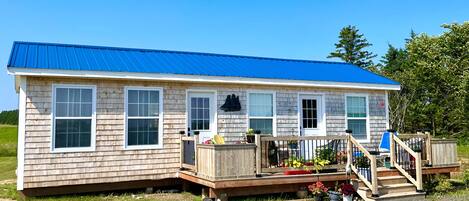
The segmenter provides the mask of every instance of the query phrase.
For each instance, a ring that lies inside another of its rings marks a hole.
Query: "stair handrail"
[[[396,136],[392,134],[390,136],[390,152],[391,166],[395,168],[403,175],[414,185],[416,186],[418,192],[419,191],[423,191],[422,172],[422,166],[421,153],[417,152],[413,150],[400,139]],[[396,148],[395,146],[396,144],[400,146],[413,157],[414,157],[415,161],[415,168],[416,176],[415,180],[397,161],[396,156]]]
[[[357,175],[357,178],[361,180],[372,192],[372,197],[377,197],[379,196],[378,187],[378,177],[376,155],[373,155],[369,153],[369,151],[364,148],[351,134],[348,134],[348,142],[347,147],[348,161],[347,166],[350,166],[351,170]],[[364,175],[363,175],[359,172],[357,167],[354,166],[353,159],[353,153],[352,146],[354,145],[364,154],[362,155],[366,157],[370,160],[371,178],[371,182],[366,179]]]

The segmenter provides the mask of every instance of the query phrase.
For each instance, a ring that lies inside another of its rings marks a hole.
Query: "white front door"
[[[325,131],[324,120],[323,114],[324,115],[322,99],[322,95],[300,95],[299,105],[300,136],[321,136],[326,135]],[[316,145],[315,141],[307,140],[300,143],[300,148],[305,151],[300,152],[303,158],[307,160],[313,159],[315,155]]]
[[[326,135],[324,125],[324,121],[323,117],[324,113],[323,109],[322,96],[320,95],[300,95],[300,112],[299,110],[300,116],[300,131],[302,136],[317,136]]]
[[[215,94],[207,92],[188,92],[188,123],[189,131],[190,135],[194,135],[197,131],[199,134],[199,142],[201,143],[212,138],[216,132],[215,123],[215,113],[216,109],[215,102]]]

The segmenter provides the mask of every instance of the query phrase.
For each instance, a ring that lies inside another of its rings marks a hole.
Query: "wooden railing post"
[[[377,197],[379,196],[378,187],[378,177],[377,166],[376,155],[371,155],[370,159],[371,163],[371,176],[372,182],[371,180],[372,186],[372,197]]]
[[[184,136],[182,135],[181,134],[179,140],[180,138],[180,168],[183,168],[184,154],[184,142],[182,138]]]
[[[196,172],[198,172],[198,154],[197,145],[199,142],[199,136],[197,135],[192,136],[194,137],[194,164]]]
[[[419,153],[417,152],[416,158],[415,156],[416,168],[416,180],[417,186],[416,184],[417,190],[419,192],[423,191],[422,169],[422,166],[421,153]]]
[[[428,161],[427,167],[428,166],[432,166],[432,148],[431,137],[432,139],[430,132],[426,131],[425,133],[427,137],[426,142],[426,158]]]
[[[393,131],[389,131],[390,138],[389,143],[390,141],[390,167],[393,168],[394,168],[394,164],[396,163],[395,153],[396,149],[395,151],[394,133]]]
[[[256,164],[256,174],[259,175],[262,173],[261,160],[262,159],[261,152],[261,138],[260,134],[256,134],[255,136],[256,152],[255,156]]]
[[[352,165],[353,152],[352,151],[352,142],[350,138],[351,138],[351,134],[348,134],[347,139],[347,164],[345,165],[350,166]],[[348,168],[350,167],[345,167]]]

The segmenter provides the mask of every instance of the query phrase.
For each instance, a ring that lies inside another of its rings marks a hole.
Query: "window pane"
[[[68,102],[68,89],[66,88],[57,88],[56,93],[56,102]]]
[[[256,93],[252,93],[250,94],[249,95],[249,114],[250,116],[271,117],[273,116],[273,95],[271,94]]]
[[[71,103],[67,105],[69,106],[68,110],[68,116],[71,117],[77,117],[81,116],[80,113],[80,103]]]
[[[92,103],[87,104],[89,103],[85,104],[82,104],[81,107],[81,116],[91,116],[92,114]]]
[[[348,122],[348,129],[351,129],[352,131],[352,135],[357,139],[366,139],[367,137],[366,124],[366,120],[361,119],[355,120],[357,119],[349,119]]]
[[[69,91],[69,102],[80,102],[81,98],[80,100],[80,89],[74,88],[70,88]]]
[[[347,116],[350,117],[366,117],[366,98],[364,97],[347,97]]]
[[[150,103],[158,103],[159,101],[159,92],[157,91],[150,91]]]
[[[129,90],[128,93],[128,103],[138,103],[138,91],[136,90]]]
[[[56,106],[55,111],[56,109],[55,114],[58,117],[64,117],[68,116],[68,104],[66,103],[57,103]]]
[[[143,90],[139,90],[139,103],[148,103],[149,101],[149,96],[148,91]]]
[[[272,134],[272,119],[250,119],[250,128],[251,128],[256,131],[256,130],[260,130],[261,132],[261,134]]]
[[[74,147],[89,147],[91,144],[91,119],[57,119],[55,123],[55,148]]]
[[[158,119],[129,119],[128,122],[128,145],[149,145],[158,144]]]
[[[81,102],[85,102],[86,104],[86,102],[91,103],[92,101],[92,90],[90,89],[81,89]]]
[[[159,105],[155,103],[150,103],[148,107],[149,107],[149,112],[148,116],[158,116],[159,110]]]

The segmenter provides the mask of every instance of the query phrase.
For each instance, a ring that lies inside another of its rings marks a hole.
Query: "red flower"
[[[347,196],[351,195],[355,193],[355,189],[354,189],[353,185],[346,183],[345,183],[341,185],[341,189],[342,195],[343,193],[346,197]]]
[[[328,190],[321,181],[317,181],[317,182],[308,186],[309,191],[311,191],[313,195],[320,195],[324,193],[327,193]]]

